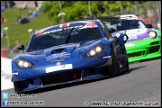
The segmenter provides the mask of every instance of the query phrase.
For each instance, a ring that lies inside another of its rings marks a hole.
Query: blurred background
[[[43,28],[65,22],[75,20],[91,17],[108,16],[114,16],[124,14],[135,14],[139,16],[144,22],[148,24],[152,24],[155,29],[160,29],[161,31],[161,1],[1,1],[1,56],[9,58],[13,58],[17,53],[21,53],[15,48],[21,44],[27,45],[29,41],[31,34],[33,30],[37,30]]]

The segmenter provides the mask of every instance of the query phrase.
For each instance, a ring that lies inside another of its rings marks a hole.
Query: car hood
[[[140,40],[144,38],[147,38],[148,36],[148,34],[151,29],[145,28],[142,28],[138,29],[133,29],[129,30],[119,31],[119,33],[126,33],[127,34],[129,38],[128,41]]]
[[[67,59],[65,60],[76,58],[83,57],[83,56],[90,48],[99,43],[100,43],[101,39],[97,40],[93,40],[79,43],[71,43],[57,46],[42,50],[42,49],[37,51],[29,52],[21,54],[20,54],[15,58],[24,58],[31,61],[36,62],[34,61],[41,62],[59,60],[63,60]]]

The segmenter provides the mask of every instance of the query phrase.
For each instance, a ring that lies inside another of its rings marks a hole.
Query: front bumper
[[[144,39],[131,42],[128,42],[125,44],[127,53],[129,61],[129,62],[133,62],[143,60],[151,59],[156,58],[161,56],[161,36],[157,36],[157,37],[153,39],[149,38],[144,38]]]
[[[100,57],[95,56],[97,57],[95,58],[86,59],[80,62],[82,62],[81,64],[79,61],[73,62],[73,69],[64,70],[60,71],[56,71],[48,73],[45,72],[45,66],[40,68],[41,69],[30,69],[19,73],[21,74],[18,75],[13,75],[13,80],[16,91],[24,91],[39,88],[50,86],[59,85],[61,84],[75,82],[84,80],[91,79],[95,78],[108,76],[108,69],[107,65],[111,64],[111,58],[103,59],[101,61]],[[36,73],[34,74],[29,74],[31,73]],[[23,70],[18,70],[21,71],[22,71]],[[105,65],[106,63],[106,67]],[[23,80],[22,78],[23,76]]]

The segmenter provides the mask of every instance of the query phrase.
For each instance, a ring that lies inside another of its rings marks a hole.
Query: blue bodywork
[[[96,24],[100,34],[101,34],[101,38],[99,39],[94,39],[86,41],[79,42],[73,43],[69,43],[51,47],[49,48],[32,51],[29,51],[29,47],[31,42],[35,37],[36,33],[41,31],[41,33],[47,32],[52,30],[59,29],[61,24],[54,26],[49,27],[38,31],[33,32],[28,45],[26,49],[26,52],[18,54],[17,56],[12,59],[12,80],[14,83],[15,91],[25,91],[38,88],[57,85],[65,83],[69,83],[79,81],[93,79],[103,77],[107,77],[109,72],[109,67],[107,66],[112,65],[112,61],[111,48],[110,42],[106,35],[104,33],[99,20],[90,20],[86,21],[81,21],[69,22],[68,26],[66,27],[71,27],[80,25],[84,25],[90,23],[94,23]],[[100,53],[95,56],[90,57],[86,57],[87,52],[94,48],[94,47],[98,45],[101,45],[103,49],[101,53]],[[27,68],[20,68],[17,63],[18,59],[21,59],[19,58],[29,61],[33,64],[33,67]],[[118,37],[122,46],[122,51],[125,48],[123,40],[123,35],[118,33]],[[61,66],[60,65],[64,66],[67,65],[68,69],[58,68],[58,70],[55,70],[55,68],[51,68],[57,66]],[[56,51],[59,49],[63,49],[63,51],[59,52]],[[47,72],[47,67],[50,71]],[[60,63],[59,65],[56,63]]]

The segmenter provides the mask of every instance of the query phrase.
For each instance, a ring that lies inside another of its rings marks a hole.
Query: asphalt
[[[44,106],[51,107],[49,106],[55,107],[55,106],[59,107],[63,106],[64,107],[84,107],[99,106],[114,107],[118,106],[127,107],[134,106],[157,107],[161,106],[161,59],[156,59],[152,60],[146,61],[143,62],[130,64],[130,72],[128,73],[121,74],[115,77],[111,78],[107,78],[98,80],[88,81],[81,83],[70,84],[56,87],[51,87],[43,89],[40,89],[29,92],[26,93],[28,94],[23,94],[31,97],[16,97],[16,94],[13,89],[2,90],[2,94],[4,92],[8,92],[9,94],[9,98],[8,100],[10,108],[12,106],[19,107],[19,106],[20,102],[24,105],[20,105],[21,106],[31,106],[40,107]],[[15,103],[16,104],[12,105],[11,104]],[[24,103],[27,102],[29,103]]]

